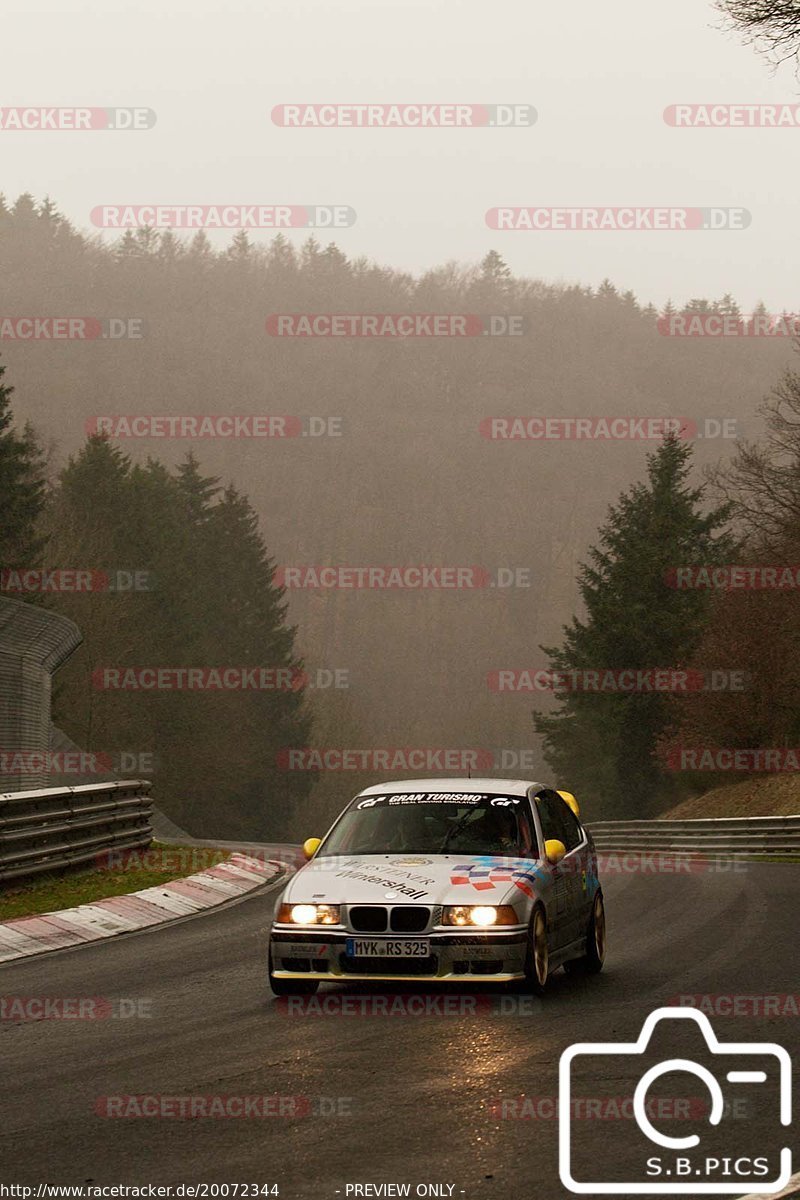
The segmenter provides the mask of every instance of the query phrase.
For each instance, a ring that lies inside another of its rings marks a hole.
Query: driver
[[[455,840],[457,849],[475,854],[501,854],[518,853],[518,838],[516,817],[512,809],[500,806],[487,806],[478,819],[466,826]]]

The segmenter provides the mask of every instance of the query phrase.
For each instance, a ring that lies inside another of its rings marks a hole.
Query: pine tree
[[[45,486],[42,455],[31,427],[26,425],[21,434],[15,429],[11,403],[13,388],[3,382],[6,367],[0,363],[0,568],[29,568],[37,565],[43,547],[37,525],[44,503]]]
[[[240,229],[234,236],[229,247],[227,249],[227,257],[235,262],[245,262],[250,259],[252,251],[252,246],[247,233],[245,229]]]
[[[481,262],[481,279],[485,282],[492,284],[500,290],[506,288],[511,280],[511,271],[500,254],[494,250],[490,250]]]
[[[562,646],[544,649],[555,672],[683,668],[701,639],[708,616],[708,593],[668,587],[669,572],[680,566],[729,562],[733,547],[724,529],[728,514],[727,506],[702,512],[704,489],[688,485],[692,448],[671,436],[647,460],[647,482],[636,484],[620,496],[579,574],[579,589],[587,615],[565,627]],[[663,692],[601,693],[573,690],[562,693],[560,709],[554,714],[534,713],[535,728],[545,736],[545,756],[564,785],[586,794],[587,803],[609,817],[649,815],[661,808],[676,782],[663,772],[653,756],[657,741],[669,719],[668,698]]]

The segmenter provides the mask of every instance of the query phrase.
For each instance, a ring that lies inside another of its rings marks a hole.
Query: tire
[[[312,995],[317,992],[319,985],[319,980],[307,980],[275,977],[273,973],[272,957],[270,951],[268,962],[268,971],[270,987],[274,995],[279,997],[305,995]]]
[[[598,890],[595,896],[586,936],[586,953],[581,958],[569,961],[564,964],[566,972],[571,974],[580,972],[590,974],[597,974],[602,970],[604,962],[606,949],[606,927],[604,903],[602,892]]]
[[[525,989],[536,995],[542,995],[546,988],[549,971],[549,946],[545,910],[538,904],[531,918],[529,927],[525,966]]]

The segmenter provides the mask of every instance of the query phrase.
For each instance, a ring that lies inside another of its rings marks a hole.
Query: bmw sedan
[[[605,911],[592,837],[581,823],[575,797],[531,781],[456,778],[400,781],[367,788],[352,800],[323,839],[308,839],[303,848],[308,861],[289,881],[276,906],[268,950],[270,984],[275,995],[313,994],[320,982],[414,980],[437,982],[513,981],[541,993],[555,968],[600,972],[605,954]]]

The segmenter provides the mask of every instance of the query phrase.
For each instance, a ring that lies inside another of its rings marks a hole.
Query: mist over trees
[[[659,742],[659,758],[665,763],[679,751],[705,747],[726,747],[740,750],[796,748],[800,740],[800,619],[796,587],[791,582],[800,569],[800,373],[788,369],[761,407],[767,434],[759,443],[741,442],[732,461],[709,473],[717,494],[727,501],[744,548],[737,561],[760,572],[764,566],[786,574],[783,586],[727,589],[713,593],[710,614],[690,664],[703,664],[706,669],[736,669],[742,673],[742,690],[699,693],[671,703],[671,717]],[[700,791],[725,780],[721,772],[686,772],[686,783]]]
[[[553,715],[535,714],[536,729],[545,736],[545,758],[559,777],[572,779],[578,792],[595,798],[607,818],[656,815],[671,799],[680,800],[684,779],[666,769],[654,754],[670,718],[670,692],[654,690],[598,692],[584,686],[586,672],[679,671],[693,656],[709,623],[710,598],[707,592],[678,590],[668,584],[678,566],[719,566],[732,561],[736,546],[726,529],[729,507],[709,507],[704,488],[690,484],[692,448],[673,437],[647,458],[647,481],[631,486],[612,508],[577,578],[585,617],[571,620],[560,646],[546,649],[552,670],[575,675],[580,684],[560,696],[561,708]]]
[[[11,406],[13,387],[4,382],[6,367],[0,361],[0,569],[18,566],[35,566],[40,556],[41,543],[37,533],[37,523],[43,507],[45,487],[43,458],[30,425],[25,425],[21,431],[16,426]]]
[[[606,280],[594,286],[516,278],[497,250],[473,267],[447,263],[416,278],[307,239],[299,249],[282,236],[258,245],[242,232],[219,251],[202,232],[185,239],[151,230],[128,231],[110,246],[76,231],[50,203],[23,196],[0,204],[0,313],[7,316],[83,316],[134,324],[141,335],[70,341],[16,339],[0,327],[0,348],[16,388],[17,428],[30,420],[53,463],[54,503],[65,508],[61,557],[104,551],[115,567],[152,568],[165,587],[151,595],[92,599],[98,655],[137,648],[112,606],[144,603],[160,626],[146,646],[152,657],[178,653],[172,637],[183,622],[199,622],[183,652],[230,651],[224,622],[236,612],[234,589],[208,575],[208,554],[241,553],[252,517],[274,565],[478,565],[490,574],[525,569],[529,585],[450,591],[288,589],[286,624],[297,631],[293,652],[308,668],[344,671],[350,686],[313,696],[314,731],[297,724],[280,734],[299,746],[476,748],[494,754],[498,773],[553,779],[531,721],[531,694],[496,694],[486,681],[497,668],[541,668],[568,615],[579,610],[576,577],[610,505],[629,482],[641,477],[655,441],[493,440],[485,435],[487,417],[681,417],[717,431],[694,443],[698,468],[731,455],[737,441],[717,436],[724,422],[735,422],[735,437],[756,432],[752,408],[791,361],[787,337],[714,338],[665,336],[658,317],[680,312],[757,312],[759,298],[696,298],[655,308]],[[493,314],[520,319],[521,335],[457,338],[293,338],[268,335],[265,322],[272,313],[403,313]],[[120,439],[116,444],[85,442],[98,414],[266,414],[318,417],[329,435],[280,438]],[[306,802],[311,774],[280,771],[270,777],[269,794],[291,798],[293,833],[317,833],[340,804],[380,772],[327,772]],[[176,761],[169,791],[207,820],[220,744],[237,745],[233,720],[191,764]],[[130,727],[125,738],[161,736],[168,721],[182,738],[193,713],[210,729],[213,697],[164,696],[135,708],[149,713],[147,728]],[[60,721],[81,745],[90,722],[86,686],[65,677]],[[128,718],[130,696],[93,695],[91,724],[117,705],[120,724]],[[90,470],[93,488],[111,487],[109,507],[77,497]],[[209,522],[205,505],[224,510],[239,539],[225,540],[221,514]],[[129,505],[157,522],[149,533],[124,510]],[[119,514],[120,541],[111,542],[111,513]],[[231,480],[237,491],[203,494]],[[89,671],[88,650],[71,671]],[[585,796],[585,812],[598,814],[596,799]],[[171,538],[182,546],[172,569]],[[267,729],[263,766],[274,744]],[[91,523],[106,510],[106,531]],[[87,617],[68,611],[85,630]]]
[[[313,777],[284,774],[276,762],[281,747],[308,740],[311,722],[304,698],[302,664],[295,647],[295,630],[285,622],[286,607],[249,501],[231,485],[221,489],[218,479],[204,476],[190,455],[173,474],[154,459],[140,466],[103,438],[92,437],[62,471],[50,495],[44,518],[47,570],[58,571],[86,564],[113,580],[133,562],[138,576],[132,588],[127,574],[122,589],[48,596],[48,602],[80,625],[85,641],[59,675],[54,718],[80,747],[115,758],[152,757],[157,796],[174,819],[199,833],[273,837],[287,833],[294,806],[306,799]],[[154,687],[141,668],[268,669],[263,686],[229,690],[213,681],[204,690]]]

